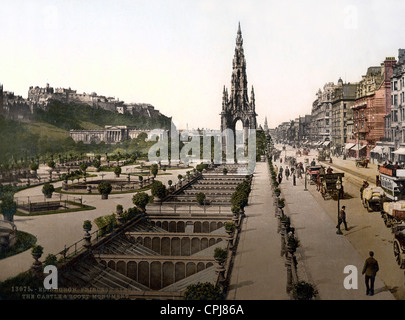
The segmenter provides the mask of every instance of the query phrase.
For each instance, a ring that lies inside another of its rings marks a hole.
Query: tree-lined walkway
[[[290,299],[286,291],[287,274],[284,257],[280,256],[281,250],[281,240],[280,235],[277,231],[278,225],[278,219],[275,215],[275,209],[273,205],[273,199],[270,192],[270,177],[268,165],[264,162],[257,162],[252,185],[252,189],[249,200],[249,205],[245,208],[246,216],[243,221],[240,237],[231,274],[230,285],[227,297],[228,300],[286,300]]]

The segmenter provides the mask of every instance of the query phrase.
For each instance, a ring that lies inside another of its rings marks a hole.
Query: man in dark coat
[[[348,229],[346,219],[346,215],[345,206],[342,206],[342,207],[339,213],[338,221],[338,225],[336,226],[340,231],[340,227],[341,223],[343,223],[345,227],[346,232]]]
[[[370,251],[369,253],[370,257],[366,259],[362,272],[362,274],[365,274],[365,278],[366,288],[367,289],[366,294],[367,295],[373,296],[374,294],[374,285],[376,274],[379,270],[379,266],[377,260],[373,257],[374,255],[373,251]]]

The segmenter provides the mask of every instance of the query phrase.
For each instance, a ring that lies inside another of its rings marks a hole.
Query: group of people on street
[[[282,160],[280,157],[280,167],[279,169],[277,165],[275,165],[275,170],[277,177],[278,182],[279,184],[282,182],[283,178],[283,173],[287,181],[291,175],[293,183],[294,187],[296,184],[296,179],[297,177],[301,179],[302,179],[302,175],[304,171],[304,168],[302,162],[298,163],[295,163],[295,161],[292,161],[296,164],[288,166],[289,165],[285,166],[285,170],[282,165],[281,167]]]

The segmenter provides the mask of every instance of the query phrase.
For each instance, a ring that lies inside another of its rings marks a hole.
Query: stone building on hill
[[[144,132],[148,134],[150,130],[139,130],[134,127],[122,126],[105,126],[105,129],[85,130],[70,130],[70,135],[75,142],[81,141],[85,144],[96,143],[98,144],[102,141],[108,144],[115,144],[121,142],[125,140],[137,138],[139,134]]]
[[[124,114],[140,115],[149,118],[157,118],[163,115],[150,104],[142,103],[126,103],[114,97],[108,97],[100,95],[94,92],[90,93],[80,93],[70,88],[53,88],[48,84],[44,87],[33,86],[29,87],[27,99],[16,95],[12,92],[4,91],[2,84],[0,88],[0,114],[9,119],[17,120],[30,119],[36,110],[42,110],[47,111],[51,101],[58,101],[67,104],[73,103],[78,104],[87,105],[93,108],[101,109]]]

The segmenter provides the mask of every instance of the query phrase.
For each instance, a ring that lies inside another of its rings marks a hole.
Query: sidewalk
[[[297,185],[294,187],[290,177],[290,180],[283,180],[280,186],[282,191],[282,195],[286,200],[285,213],[291,218],[292,226],[295,227],[296,235],[300,241],[301,246],[297,249],[297,255],[298,265],[303,264],[307,277],[305,280],[315,285],[319,292],[319,299],[324,300],[394,300],[393,296],[385,287],[381,280],[376,277],[375,286],[375,295],[372,297],[365,295],[366,288],[364,282],[364,277],[361,273],[364,264],[364,260],[354,248],[345,236],[336,234],[336,222],[331,219],[312,195],[310,191],[305,191],[304,179],[297,179]],[[358,290],[353,289],[349,290],[345,289],[343,284],[344,279],[349,275],[344,273],[344,268],[348,265],[352,265],[357,267],[358,285]],[[314,186],[308,184],[307,189],[314,188]],[[371,172],[372,169],[363,169]]]
[[[270,177],[267,163],[259,161],[256,165],[256,169],[253,180],[249,204],[245,209],[246,216],[243,221],[239,242],[232,270],[230,282],[230,287],[227,298],[229,300],[288,300],[290,296],[286,293],[287,273],[284,263],[284,257],[281,256],[281,236],[277,231],[278,223],[273,202],[273,198],[270,193]]]
[[[345,236],[336,235],[336,222],[331,219],[313,196],[310,191],[305,191],[304,179],[297,179],[297,185],[293,186],[291,178],[281,183],[282,196],[286,199],[285,213],[291,217],[291,221],[301,245],[296,252],[300,280],[304,280],[314,285],[319,292],[318,299],[323,300],[394,300],[393,296],[385,287],[382,281],[377,278],[375,284],[375,296],[367,296],[362,271],[364,260]],[[278,221],[274,215],[275,211],[270,190],[270,177],[267,164],[262,162],[258,162],[254,176],[249,204],[246,208],[246,217],[243,223],[230,281],[230,287],[227,299],[232,300],[289,300],[286,290],[287,275],[284,261],[284,257],[280,256],[281,244],[281,237],[277,230]],[[344,280],[349,274],[344,274],[344,268],[348,265],[357,266],[358,289],[348,290],[344,288]],[[313,187],[308,184],[308,189]]]

